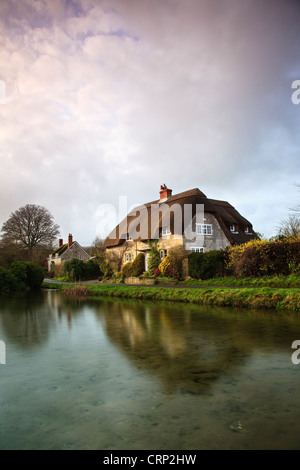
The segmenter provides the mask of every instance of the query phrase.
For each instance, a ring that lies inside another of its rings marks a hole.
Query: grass
[[[268,276],[257,278],[244,278],[238,279],[234,277],[223,277],[210,279],[201,281],[202,280],[195,280],[193,279],[184,281],[180,284],[188,286],[207,286],[242,287],[262,287],[285,288],[300,288],[300,276],[294,275],[287,276]]]
[[[278,276],[259,278],[236,279],[232,277],[211,279],[206,281],[190,280],[184,281],[177,285],[164,287],[163,283],[166,279],[161,280],[161,286],[137,286],[120,284],[116,285],[102,284],[89,285],[85,284],[84,289],[81,285],[44,283],[42,287],[63,290],[67,296],[94,296],[115,297],[125,299],[131,299],[161,301],[169,301],[195,303],[209,305],[248,308],[257,308],[283,310],[300,311],[300,276]]]

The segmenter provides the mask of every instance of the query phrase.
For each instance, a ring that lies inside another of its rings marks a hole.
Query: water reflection
[[[1,367],[0,428],[0,448],[97,449],[150,449],[277,448],[299,448],[298,437],[300,431],[299,368],[291,363],[291,343],[300,337],[300,322],[297,315],[283,313],[209,308],[172,303],[131,302],[102,299],[69,299],[59,292],[44,291],[38,295],[12,298],[0,298],[0,337],[7,345],[7,365]]]
[[[184,393],[195,394],[208,393],[211,387],[220,376],[236,370],[244,364],[257,349],[263,350],[265,354],[270,354],[274,349],[290,347],[290,339],[300,335],[299,324],[284,318],[273,318],[269,311],[266,315],[256,313],[254,317],[249,314],[237,313],[230,314],[229,310],[219,309],[214,312],[204,307],[198,307],[170,305],[128,305],[120,303],[112,303],[107,302],[105,306],[105,322],[107,334],[111,340],[137,367],[147,371],[160,379],[167,394],[179,390]],[[297,324],[298,333],[294,330]]]
[[[48,336],[51,326],[52,313],[50,305],[44,303],[44,296],[42,292],[28,295],[17,295],[13,298],[5,296],[0,298],[0,320],[1,328],[5,335],[5,339],[11,341],[23,349],[31,349],[44,343]]]

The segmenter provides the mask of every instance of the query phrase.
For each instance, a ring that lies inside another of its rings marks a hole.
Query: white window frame
[[[163,228],[162,226],[162,237],[170,236],[171,234],[171,230],[170,232],[169,227],[164,226]]]
[[[200,247],[196,246],[195,247],[191,247],[191,251],[193,252],[200,253],[200,252],[204,253],[205,251],[204,247]]]
[[[163,260],[167,255],[167,250],[163,249],[161,249],[160,252],[160,259]]]
[[[133,240],[128,232],[126,235],[126,241],[133,241]]]
[[[130,253],[126,253],[125,256],[125,260],[126,264],[127,262],[131,262],[134,261],[134,254]]]
[[[245,229],[245,233],[248,235],[252,235],[251,227],[249,226],[248,225]]]
[[[233,233],[237,234],[238,232],[238,228],[236,227],[239,227],[235,224],[231,224],[233,225],[230,225],[230,232]]]
[[[212,224],[196,224],[196,231],[197,235],[212,235],[213,232],[212,228]]]

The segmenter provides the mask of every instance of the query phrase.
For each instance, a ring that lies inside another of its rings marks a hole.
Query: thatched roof
[[[196,188],[190,190],[177,194],[171,196],[162,204],[159,199],[137,207],[129,213],[111,233],[105,241],[104,246],[107,248],[122,245],[126,240],[126,235],[134,227],[137,235],[132,237],[134,241],[146,241],[154,238],[158,238],[159,230],[162,228],[163,214],[170,211],[170,225],[171,233],[178,233],[174,224],[174,212],[171,211],[177,209],[182,211],[182,218],[181,233],[184,233],[184,215],[185,205],[190,205],[193,217],[195,216],[197,205],[204,205],[204,213],[212,213],[218,221],[225,235],[231,244],[248,242],[251,238],[256,238],[256,234],[252,230],[252,226],[250,222],[239,214],[235,208],[227,202],[210,199],[209,200],[203,192]],[[239,227],[238,233],[231,233],[230,228],[233,224]],[[155,222],[153,216],[153,211],[158,210],[159,207],[161,211]],[[141,226],[147,228],[146,233],[138,233]],[[252,231],[252,235],[244,233],[247,226]]]

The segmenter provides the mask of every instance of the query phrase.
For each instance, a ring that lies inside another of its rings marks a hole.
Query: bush
[[[36,289],[41,287],[44,277],[44,272],[42,267],[29,262],[15,261],[17,262],[12,263],[9,269],[0,268],[0,292],[25,291],[31,289]]]
[[[84,280],[85,270],[84,262],[80,260],[74,258],[74,259],[64,262],[64,272],[68,280],[75,281],[79,281]]]
[[[9,293],[9,292],[17,290],[17,281],[15,277],[10,271],[10,270],[0,267],[0,292],[3,293]]]
[[[127,278],[127,277],[131,277],[132,275],[132,268],[133,262],[128,262],[123,266],[122,271],[122,275]]]
[[[150,275],[154,275],[154,272],[161,262],[161,260],[159,252],[157,246],[159,241],[155,240],[149,242],[149,249],[150,249],[149,253],[148,262],[148,272]]]
[[[162,276],[170,277],[169,276],[169,268],[171,263],[169,254],[167,255],[160,263],[158,268]]]
[[[100,278],[101,276],[105,279],[108,279],[112,277],[114,273],[114,269],[111,263],[109,262],[105,259],[101,259],[98,263],[99,268],[100,272]]]
[[[223,251],[216,250],[212,250],[204,253],[191,253],[188,257],[188,272],[189,276],[196,279],[200,279],[205,280],[217,277],[224,275],[225,271],[225,264],[227,257],[227,253]]]
[[[270,241],[262,240],[254,240],[242,245],[235,246],[228,248],[229,259],[228,263],[235,277],[255,277],[275,275],[286,275],[296,273],[300,271],[300,240],[290,239]]]
[[[140,276],[145,270],[145,257],[143,253],[139,253],[136,257],[132,263],[131,272],[130,276],[136,277]]]
[[[159,267],[157,267],[154,271],[154,276],[155,278],[161,275],[161,273]]]
[[[27,263],[27,284],[30,289],[36,289],[41,287],[44,277],[44,272],[42,267],[40,266],[29,263]]]
[[[88,260],[85,264],[84,277],[86,280],[98,279],[101,275],[102,273],[98,264],[92,260]]]
[[[98,264],[92,260],[88,260],[86,263],[82,261],[75,258],[66,262],[58,268],[57,272],[62,272],[64,277],[68,280],[73,281],[81,281],[95,279],[101,276],[103,272]]]

